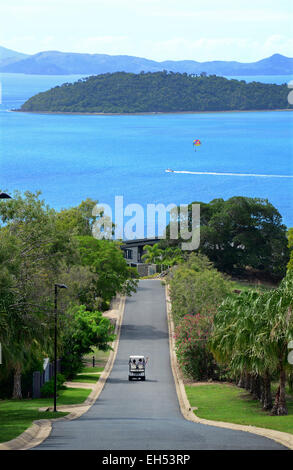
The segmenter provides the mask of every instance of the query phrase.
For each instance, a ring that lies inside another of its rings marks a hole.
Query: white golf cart
[[[133,379],[145,381],[145,368],[147,361],[148,358],[145,359],[145,357],[141,355],[133,355],[129,356],[129,381],[133,380]]]

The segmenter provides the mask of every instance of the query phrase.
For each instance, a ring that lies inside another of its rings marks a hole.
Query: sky
[[[0,0],[0,45],[21,52],[32,54],[46,50],[57,50],[67,52],[98,53],[114,55],[131,55],[160,61],[165,60],[183,60],[187,59],[200,61],[219,60],[236,60],[244,62],[256,61],[278,52],[293,58],[293,0],[128,0]]]

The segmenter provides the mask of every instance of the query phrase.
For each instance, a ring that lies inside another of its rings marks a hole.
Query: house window
[[[125,252],[125,258],[128,259],[133,259],[133,255],[132,250],[128,249],[126,249]]]

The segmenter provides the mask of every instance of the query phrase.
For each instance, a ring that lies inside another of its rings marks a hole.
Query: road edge
[[[170,361],[178,399],[181,412],[183,416],[186,420],[211,426],[247,432],[265,437],[273,440],[283,445],[293,451],[293,435],[283,432],[264,428],[260,428],[253,426],[243,425],[218,421],[206,420],[195,415],[191,407],[187,397],[184,385],[179,373],[179,367],[175,351],[174,330],[174,324],[171,312],[171,301],[167,282],[165,286],[166,305],[167,321],[168,323],[169,337]]]
[[[99,397],[108,378],[112,369],[117,353],[119,343],[121,328],[124,312],[126,298],[125,296],[121,296],[115,299],[113,307],[103,315],[116,320],[115,328],[114,332],[116,336],[111,345],[112,349],[105,367],[98,381],[93,388],[90,394],[87,398],[84,403],[75,405],[61,406],[57,407],[57,411],[68,411],[70,412],[66,417],[47,419],[35,420],[32,425],[16,438],[0,444],[0,450],[27,450],[39,445],[50,435],[52,428],[52,423],[60,421],[74,420],[87,412]]]

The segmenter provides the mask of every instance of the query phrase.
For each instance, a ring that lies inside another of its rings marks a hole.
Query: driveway
[[[167,318],[166,317],[165,290],[160,281],[152,280],[140,281],[137,293],[126,300],[124,317],[117,356],[111,373],[99,398],[89,411],[76,420],[56,422],[49,437],[35,449],[42,450],[54,449],[63,450],[79,449],[106,450],[150,450],[233,449],[256,449],[267,450],[284,449],[286,448],[269,439],[246,432],[229,430],[186,421],[181,415],[170,365]],[[143,354],[150,357],[146,372],[146,381],[128,381],[128,357],[132,354]]]

